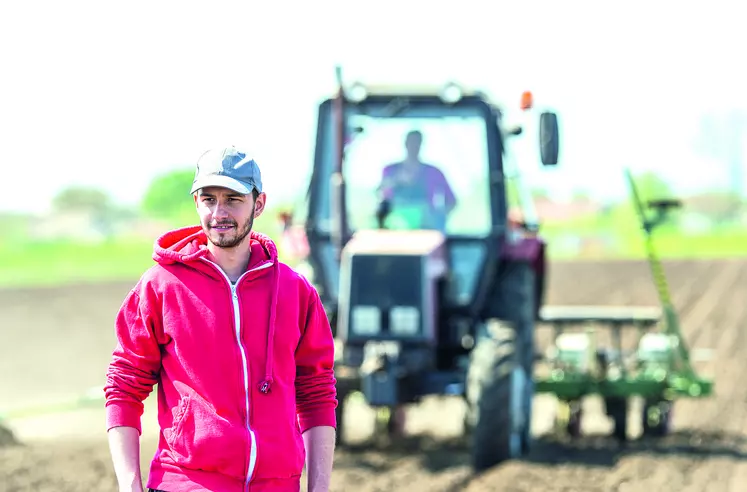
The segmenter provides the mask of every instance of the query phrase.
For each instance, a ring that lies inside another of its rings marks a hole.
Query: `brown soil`
[[[674,420],[675,433],[659,441],[639,439],[640,424],[631,411],[631,440],[623,446],[606,437],[611,425],[599,409],[599,402],[591,397],[586,403],[585,436],[574,443],[552,434],[553,399],[539,395],[533,427],[537,440],[531,453],[524,459],[503,464],[477,477],[470,474],[466,449],[453,437],[458,434],[461,406],[458,400],[430,400],[410,411],[408,425],[412,438],[390,449],[372,447],[337,452],[332,490],[361,492],[402,490],[445,491],[695,491],[734,492],[747,490],[747,391],[744,356],[747,351],[747,259],[702,262],[670,262],[665,264],[686,337],[692,348],[713,348],[713,358],[696,366],[700,372],[716,379],[716,393],[712,398],[677,402]],[[101,385],[113,342],[112,322],[129,284],[106,284],[71,287],[0,292],[0,310],[3,328],[0,332],[0,407],[51,401]],[[19,419],[8,423],[19,443],[0,430],[0,492],[47,491],[116,490],[100,408],[59,415]],[[552,265],[548,304],[652,305],[657,301],[645,263],[638,262],[556,263]],[[143,444],[143,474],[154,449],[155,427],[150,422]],[[363,406],[356,414],[369,423],[373,415]],[[537,335],[542,344],[548,341],[547,332]],[[371,431],[363,425],[359,430],[362,435]],[[152,402],[145,415],[152,419]]]

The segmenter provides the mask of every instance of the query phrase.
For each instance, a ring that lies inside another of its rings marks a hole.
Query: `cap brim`
[[[228,176],[218,175],[211,175],[198,180],[193,185],[190,194],[192,194],[202,188],[209,187],[222,187],[230,189],[238,193],[245,194],[249,194],[252,192],[253,186],[249,186],[235,179]]]

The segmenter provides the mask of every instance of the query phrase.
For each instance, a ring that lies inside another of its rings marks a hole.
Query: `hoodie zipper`
[[[248,363],[245,350],[241,340],[241,317],[240,306],[237,291],[237,287],[242,278],[249,273],[270,267],[272,263],[268,262],[245,272],[238,278],[235,284],[231,283],[230,279],[220,266],[213,262],[203,258],[203,260],[215,266],[228,283],[231,291],[231,296],[233,308],[236,341],[239,348],[242,360],[242,365],[244,381],[245,399],[245,408],[246,412],[245,421],[245,426],[250,435],[251,444],[251,448],[246,477],[244,484],[244,491],[247,488],[255,469],[257,457],[257,445],[256,436],[250,425],[250,405],[249,376]]]

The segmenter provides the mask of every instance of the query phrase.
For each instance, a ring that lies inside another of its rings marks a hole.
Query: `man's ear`
[[[254,217],[256,218],[260,216],[264,210],[266,203],[266,194],[263,192],[258,195],[255,201],[255,206]]]

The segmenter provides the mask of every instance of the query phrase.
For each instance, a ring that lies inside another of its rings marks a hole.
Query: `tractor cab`
[[[340,268],[343,248],[358,232],[375,230],[398,231],[437,231],[444,237],[446,261],[451,265],[444,301],[449,307],[466,310],[475,307],[481,288],[481,272],[499,257],[498,244],[509,226],[503,167],[504,139],[513,134],[501,128],[501,111],[480,93],[467,91],[451,83],[443,87],[377,87],[354,84],[335,98],[324,101],[319,109],[314,167],[309,192],[309,203],[306,232],[315,281],[326,304],[337,305],[340,299]],[[407,241],[405,234],[389,234],[393,241]],[[541,137],[555,145],[558,137],[546,133]],[[375,288],[390,289],[391,278]],[[548,155],[547,164],[554,164],[557,156]]]

